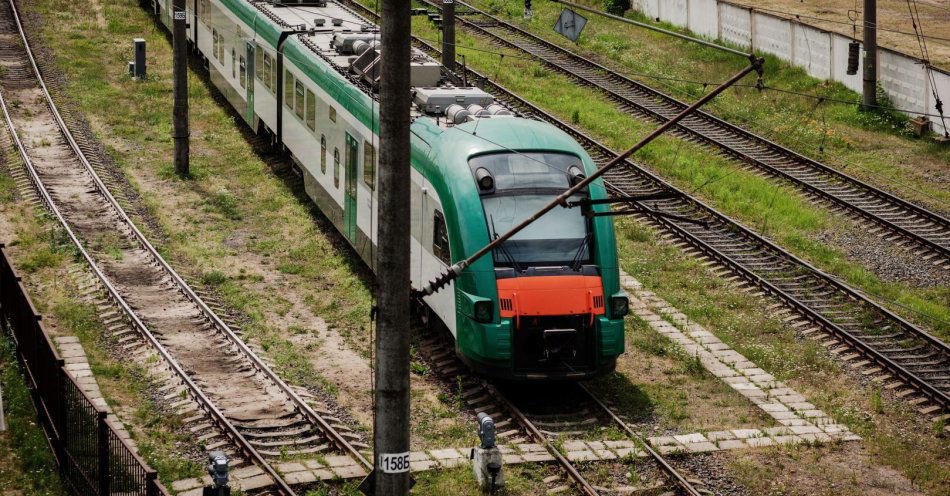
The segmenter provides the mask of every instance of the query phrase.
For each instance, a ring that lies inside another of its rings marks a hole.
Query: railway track
[[[0,3],[0,105],[16,149],[22,159],[25,172],[42,203],[63,228],[106,292],[110,304],[99,307],[117,345],[131,356],[156,355],[169,377],[162,391],[184,411],[192,411],[190,430],[206,448],[228,451],[233,468],[255,465],[263,477],[257,491],[296,494],[271,465],[285,455],[308,456],[342,453],[369,469],[370,465],[354,446],[360,438],[333,419],[320,414],[293,388],[280,379],[202,299],[158,253],[123,210],[82,151],[90,145],[78,143],[57,108],[44,81],[13,1]]]
[[[810,197],[834,208],[842,208],[877,232],[883,230],[885,239],[904,245],[913,244],[916,252],[923,259],[945,268],[950,267],[950,219],[909,202],[703,111],[698,111],[684,119],[671,132],[679,137],[706,145],[737,160],[758,173],[788,181]],[[688,105],[593,61],[570,51],[464,2],[459,2],[466,10],[457,14],[457,21],[463,27],[496,43],[516,50],[535,58],[549,68],[566,75],[579,84],[597,89],[615,103],[621,111],[640,119],[665,122],[684,110]],[[428,6],[440,9],[441,3],[430,0],[421,0]]]
[[[488,413],[495,422],[499,440],[504,443],[536,443],[544,447],[566,474],[569,481],[555,474],[544,479],[549,495],[572,490],[588,496],[629,493],[637,489],[629,486],[606,487],[592,482],[584,467],[571,461],[568,452],[563,446],[572,440],[596,435],[602,428],[614,427],[634,441],[637,447],[656,464],[656,469],[667,478],[661,485],[650,489],[668,488],[676,494],[695,496],[710,494],[699,482],[689,479],[653,448],[604,402],[585,386],[578,383],[559,384],[551,386],[533,386],[527,391],[514,385],[497,385],[469,373],[467,367],[456,358],[453,347],[439,335],[423,338],[420,347],[422,354],[435,372],[444,379],[449,387],[457,388],[460,398],[474,415],[480,412]]]
[[[936,417],[950,413],[950,346],[829,274],[822,271],[699,200],[678,189],[634,162],[628,160],[604,176],[608,189],[617,195],[630,196],[671,193],[675,198],[647,202],[646,208],[632,206],[639,218],[654,226],[677,245],[742,278],[745,284],[777,299],[800,316],[795,326],[810,334],[818,332],[826,336],[822,342],[836,354],[860,368],[866,376],[877,378],[900,397],[914,405],[921,414]],[[619,155],[596,140],[475,71],[468,69],[467,80],[495,96],[520,115],[545,121],[563,130],[579,142],[600,167]],[[341,1],[368,19],[378,19],[374,12],[354,0]],[[415,37],[413,42],[421,49],[438,56],[439,49]],[[703,221],[703,225],[683,220]]]

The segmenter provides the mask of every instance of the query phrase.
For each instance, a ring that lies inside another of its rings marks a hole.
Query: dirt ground
[[[863,32],[860,26],[862,15],[863,1],[857,0],[730,0],[730,2],[765,10],[770,9],[813,18],[800,18],[802,22],[847,35],[855,35],[849,16],[849,11],[858,11],[850,16],[858,20],[857,38],[863,37]],[[932,64],[946,70],[950,70],[950,0],[910,0],[910,6],[916,5],[924,35],[948,40],[926,39]],[[879,45],[921,58],[921,52],[916,36],[894,32],[899,31],[906,33],[914,33],[908,6],[908,0],[878,0]],[[767,12],[785,17],[791,16],[769,11]]]

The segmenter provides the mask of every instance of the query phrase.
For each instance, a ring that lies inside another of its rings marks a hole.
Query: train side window
[[[271,64],[270,79],[271,77],[271,88],[273,88],[273,92],[276,97],[276,91],[278,91],[277,85],[276,80],[277,82],[277,63],[275,58]]]
[[[311,131],[315,131],[316,108],[316,104],[315,97],[314,93],[308,89],[306,93],[306,125]]]
[[[333,172],[334,180],[334,187],[339,189],[340,169],[340,154],[338,148],[334,148],[334,168]]]
[[[263,81],[263,57],[264,53],[263,49],[258,45],[255,50],[255,70],[257,79]]]
[[[376,155],[375,148],[369,141],[364,141],[364,152],[363,179],[365,184],[370,190],[374,190],[375,186],[375,165]]]
[[[232,48],[231,53],[231,66],[232,78],[236,78],[237,77],[236,70],[237,61],[236,52],[234,48]]]
[[[288,108],[293,109],[295,100],[294,97],[294,91],[295,79],[293,75],[289,70],[285,70],[284,81],[284,103]]]
[[[321,173],[326,175],[327,151],[327,144],[325,135],[321,135],[321,150],[320,159]]]
[[[448,237],[445,221],[442,212],[438,210],[434,210],[433,235],[432,252],[437,258],[447,265],[450,264],[450,253]]]
[[[332,122],[336,123],[336,111],[334,107],[330,106],[329,109],[329,118]]]
[[[218,58],[219,36],[216,28],[212,28],[212,53],[215,58]]]
[[[305,99],[304,87],[303,83],[299,80],[297,80],[295,85],[296,101],[295,107],[297,117],[303,119],[305,110]]]
[[[264,53],[263,58],[263,62],[264,74],[262,74],[262,81],[267,89],[272,89],[271,78],[270,79],[271,69],[271,59],[268,53]]]
[[[239,58],[239,71],[240,77],[239,81],[242,88],[246,88],[247,77],[247,73],[246,62],[245,58],[242,54]]]

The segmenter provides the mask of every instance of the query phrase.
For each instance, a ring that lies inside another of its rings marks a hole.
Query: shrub
[[[631,8],[631,0],[604,0],[604,7],[607,12],[614,15],[623,16],[627,10]]]

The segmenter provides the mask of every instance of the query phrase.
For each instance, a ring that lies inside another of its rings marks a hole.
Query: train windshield
[[[482,202],[488,229],[492,238],[505,233],[569,188],[570,182],[568,170],[573,166],[582,167],[580,159],[573,155],[558,153],[504,153],[475,157],[469,161],[473,172],[483,167],[492,174],[495,186],[491,193],[482,195]],[[511,267],[521,271],[532,266],[572,266],[577,270],[580,266],[591,262],[590,228],[579,208],[556,207],[497,248],[493,253],[496,266]],[[582,199],[579,194],[571,200]]]

